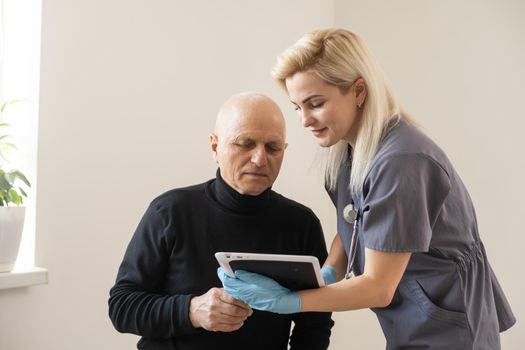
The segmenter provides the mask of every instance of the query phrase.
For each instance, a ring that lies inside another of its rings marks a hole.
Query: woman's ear
[[[367,94],[367,87],[365,82],[363,78],[359,78],[355,81],[354,85],[354,89],[355,93],[356,103],[359,108],[361,108],[365,101]]]

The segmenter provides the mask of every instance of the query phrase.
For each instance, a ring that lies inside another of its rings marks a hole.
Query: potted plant
[[[16,146],[11,142],[12,137],[7,132],[10,125],[3,120],[5,110],[7,106],[21,100],[11,100],[0,105],[0,272],[7,272],[13,269],[18,253],[23,229],[25,214],[25,208],[22,201],[27,197],[24,187],[30,188],[30,183],[24,174],[18,170],[11,168],[8,155],[11,151],[16,150]]]

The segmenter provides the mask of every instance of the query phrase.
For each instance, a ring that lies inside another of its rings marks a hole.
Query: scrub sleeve
[[[437,163],[423,155],[415,154],[403,154],[390,157],[376,166],[370,173],[366,183],[370,184],[368,192],[361,206],[362,216],[362,230],[366,248],[387,252],[424,252],[428,251],[432,235],[432,228],[442,205],[450,189],[450,182],[447,174]]]

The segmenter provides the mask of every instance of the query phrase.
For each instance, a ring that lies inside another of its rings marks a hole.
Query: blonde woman
[[[317,289],[292,292],[266,277],[243,271],[237,271],[237,278],[231,278],[219,270],[219,275],[227,292],[256,309],[280,313],[290,313],[314,311],[342,311],[370,308],[376,313],[386,338],[388,349],[412,348],[425,349],[500,349],[499,333],[515,324],[515,318],[490,266],[478,232],[474,208],[466,188],[443,151],[430,139],[418,129],[401,107],[382,72],[362,40],[352,32],[342,29],[317,30],[304,36],[281,55],[273,71],[273,76],[287,93],[304,127],[308,129],[320,145],[328,150],[325,169],[326,188],[336,207],[338,232],[322,270],[327,286]]]

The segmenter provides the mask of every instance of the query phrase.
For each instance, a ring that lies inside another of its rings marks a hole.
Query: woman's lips
[[[316,137],[317,137],[321,136],[324,132],[325,131],[328,129],[326,127],[324,128],[311,130],[312,134]]]

